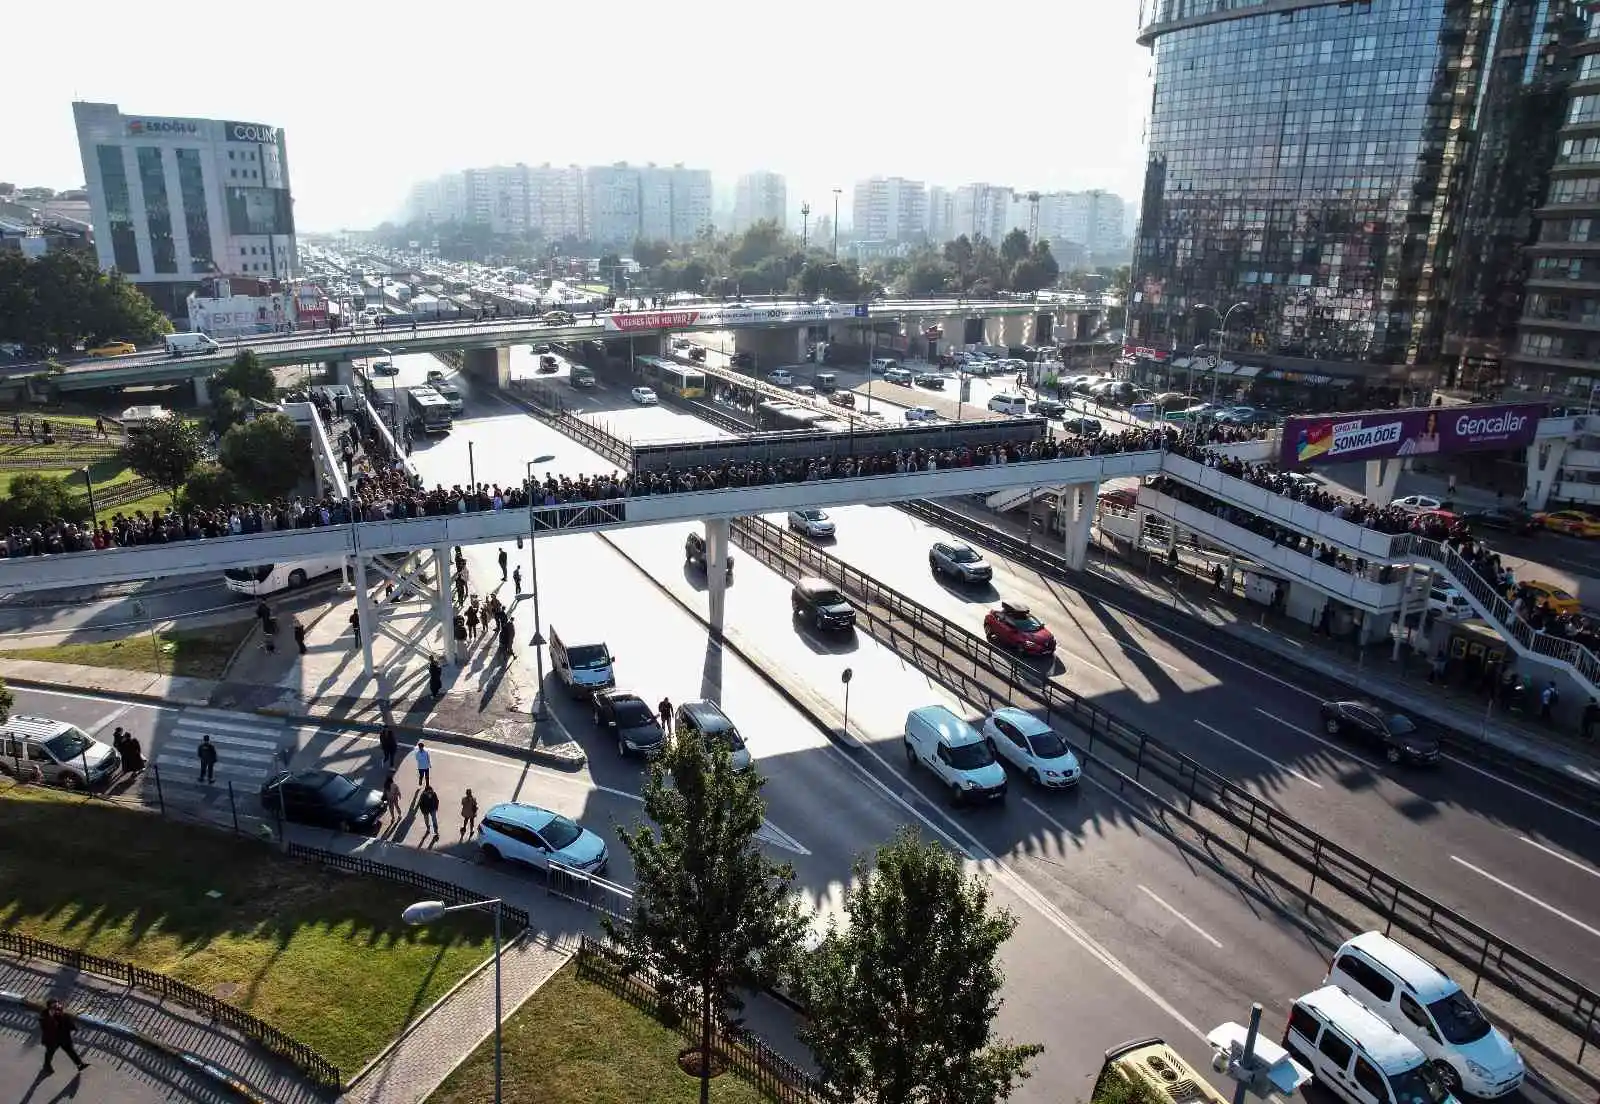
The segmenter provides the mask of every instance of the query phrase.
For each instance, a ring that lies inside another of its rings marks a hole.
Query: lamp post
[[[809,236],[808,232],[809,228],[809,216],[812,210],[809,202],[803,201],[800,208],[803,220],[803,254],[808,247]]]
[[[98,516],[94,496],[94,492],[90,468],[86,465],[80,470],[85,480],[89,505],[91,510],[93,528],[98,528]]]
[[[495,980],[494,1021],[495,1055],[494,1104],[502,1104],[502,995],[501,972],[502,944],[502,899],[496,898],[453,906],[448,906],[442,901],[421,901],[406,907],[402,913],[403,922],[411,926],[419,926],[435,922],[449,914],[467,910],[491,908],[494,919],[494,970]]]
[[[838,256],[839,210],[839,202],[842,189],[837,187],[832,189],[834,198],[833,229],[833,247],[832,252],[835,262]]]
[[[1211,402],[1215,405],[1217,397],[1217,389],[1221,358],[1225,351],[1226,334],[1229,320],[1234,312],[1241,309],[1250,310],[1250,304],[1242,301],[1236,303],[1223,312],[1209,304],[1195,304],[1191,311],[1208,311],[1219,318],[1218,343],[1217,348],[1218,366],[1212,369],[1213,382]],[[1192,389],[1193,363],[1191,358],[1190,375],[1190,384]]]
[[[535,486],[532,470],[535,460],[527,460],[527,476],[530,559],[534,617],[534,634],[530,642],[535,651],[536,665],[536,694],[532,714],[535,720],[543,719],[545,712],[543,648],[545,642],[542,633],[537,562],[537,543],[534,506],[534,492]]]

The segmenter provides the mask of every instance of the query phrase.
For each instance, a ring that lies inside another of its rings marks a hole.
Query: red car
[[[1051,656],[1055,651],[1056,641],[1049,629],[1033,615],[1028,607],[1004,601],[999,608],[990,610],[984,621],[985,635],[991,645],[1002,647],[1029,656]]]

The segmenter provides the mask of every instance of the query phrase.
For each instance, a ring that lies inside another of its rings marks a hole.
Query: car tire
[[[1400,765],[1402,758],[1401,749],[1394,746],[1386,747],[1385,756],[1388,762],[1392,765]]]
[[[82,780],[76,774],[69,772],[63,772],[59,778],[59,784],[62,789],[70,792],[74,792],[84,788]]]
[[[1026,776],[1029,783],[1037,788],[1043,784],[1037,770],[1033,768],[1029,768]]]
[[[1464,1099],[1462,1080],[1459,1074],[1451,1064],[1440,1059],[1434,1063],[1436,1071],[1452,1096],[1459,1100]]]
[[[959,783],[952,782],[949,786],[952,804],[959,806],[964,804],[964,795]]]
[[[917,765],[917,759],[914,748],[909,740],[905,742],[905,750],[908,767],[915,768]]]
[[[500,862],[502,857],[495,845],[489,844],[482,844],[480,847],[480,855],[487,861],[493,863]]]
[[[1337,718],[1329,717],[1324,719],[1324,731],[1330,736],[1336,736],[1340,735],[1342,728],[1341,724]]]
[[[617,751],[619,758],[624,759],[628,757],[627,747],[625,741],[619,736],[617,743]]]
[[[288,585],[290,589],[298,589],[304,587],[309,579],[304,569],[296,568],[290,574],[288,578]]]

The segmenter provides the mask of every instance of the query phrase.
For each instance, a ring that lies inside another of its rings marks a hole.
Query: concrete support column
[[[326,373],[333,383],[354,389],[355,385],[353,363],[349,360],[330,360],[325,363]]]
[[[434,549],[436,595],[435,600],[435,617],[439,624],[444,641],[442,652],[445,664],[455,664],[457,660],[456,640],[454,636],[454,599],[451,574],[452,566],[451,549],[447,546],[439,546]]]
[[[1394,635],[1391,658],[1394,662],[1399,660],[1402,640],[1405,636],[1406,622],[1410,604],[1411,590],[1415,575],[1415,565],[1408,562],[1403,577],[1401,599],[1398,615],[1398,621]]]
[[[1399,476],[1405,464],[1398,458],[1387,460],[1374,460],[1366,462],[1366,478],[1365,495],[1372,503],[1380,507],[1385,507],[1392,501]]]
[[[366,676],[373,679],[376,675],[373,644],[376,629],[376,612],[371,600],[369,589],[368,562],[366,557],[358,555],[353,558],[356,590],[359,641],[363,657],[363,668]]]
[[[205,377],[194,377],[193,382],[194,392],[196,404],[202,407],[209,406],[211,402],[209,379]]]
[[[705,520],[706,568],[709,602],[709,617],[713,633],[721,635],[724,627],[725,599],[728,570],[731,523],[728,518]]]
[[[1524,504],[1529,510],[1540,511],[1546,508],[1559,483],[1559,475],[1569,443],[1565,438],[1554,438],[1536,442],[1528,446],[1526,469],[1527,473],[1524,497]]]
[[[475,379],[502,390],[510,389],[510,349],[506,347],[486,348],[472,348],[464,351],[463,367],[465,373]]]
[[[1068,486],[1063,491],[1063,497],[1073,499],[1072,516],[1066,530],[1064,557],[1070,569],[1081,571],[1087,567],[1087,555],[1097,501],[1098,482],[1090,482]]]
[[[1235,554],[1230,551],[1226,563],[1225,589],[1228,594],[1233,593],[1235,576],[1237,569],[1237,558]]]

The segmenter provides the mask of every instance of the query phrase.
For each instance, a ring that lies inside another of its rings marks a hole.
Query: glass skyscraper
[[[1560,31],[1573,20],[1573,0],[1147,0],[1141,39],[1155,54],[1149,161],[1134,259],[1129,343],[1161,355],[1211,341],[1221,312],[1239,303],[1225,334],[1227,358],[1255,366],[1254,379],[1292,388],[1341,388],[1400,394],[1455,378],[1470,335],[1511,342],[1520,301],[1520,247],[1531,239],[1533,195],[1553,154],[1560,110],[1549,110],[1550,87],[1560,87]],[[1493,264],[1460,267],[1470,255]]]

